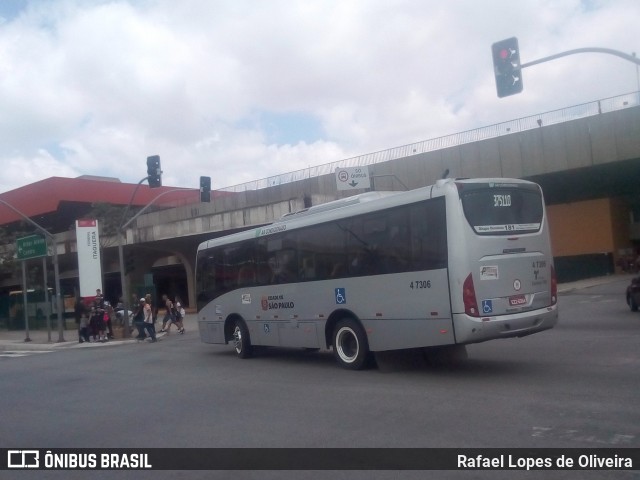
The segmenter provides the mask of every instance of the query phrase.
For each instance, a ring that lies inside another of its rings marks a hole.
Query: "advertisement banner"
[[[102,290],[102,277],[100,251],[98,224],[98,220],[76,220],[76,231],[78,262],[80,293],[80,297],[91,297],[96,295],[96,289]]]

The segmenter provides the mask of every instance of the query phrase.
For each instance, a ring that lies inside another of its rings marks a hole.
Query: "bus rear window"
[[[488,185],[481,185],[470,187],[466,185],[460,191],[465,217],[476,234],[482,235],[519,234],[536,232],[540,230],[543,216],[543,201],[538,188],[526,186],[492,187]]]

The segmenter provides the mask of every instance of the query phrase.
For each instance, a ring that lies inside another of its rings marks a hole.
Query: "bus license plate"
[[[518,306],[525,305],[527,302],[526,297],[523,295],[515,295],[517,296],[513,296],[509,297],[509,304],[512,306]]]

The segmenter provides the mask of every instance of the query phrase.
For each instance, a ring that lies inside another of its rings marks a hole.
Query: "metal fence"
[[[461,145],[537,128],[544,126],[552,125],[615,111],[640,105],[640,91],[578,105],[475,129],[461,132],[389,149],[340,160],[316,166],[219,189],[226,192],[241,192],[249,190],[257,190],[333,173],[338,168],[366,166],[432,151]]]

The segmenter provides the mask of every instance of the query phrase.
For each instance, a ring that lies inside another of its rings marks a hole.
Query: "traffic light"
[[[211,177],[205,176],[200,176],[200,202],[210,202],[211,198]]]
[[[494,68],[497,92],[497,96],[500,98],[516,94],[522,92],[523,86],[520,57],[519,45],[516,36],[508,39],[497,42],[492,45],[493,64]]]
[[[147,170],[149,187],[152,188],[161,187],[162,185],[161,176],[162,172],[160,164],[160,157],[157,155],[147,157]]]

